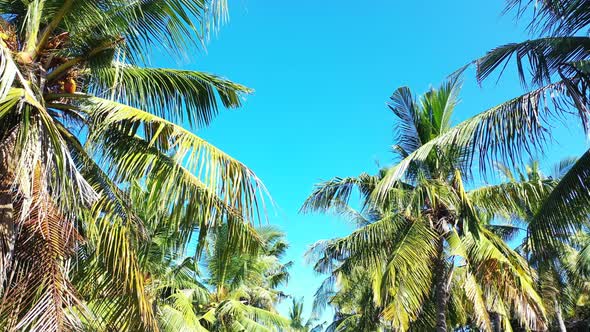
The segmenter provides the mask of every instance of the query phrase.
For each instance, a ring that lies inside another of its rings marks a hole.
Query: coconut
[[[75,93],[77,88],[76,82],[74,79],[70,78],[71,79],[67,79],[64,83],[64,91],[71,94]]]
[[[28,65],[29,63],[30,65],[33,61],[33,59],[30,53],[26,52],[18,52],[16,55],[16,59],[19,63]]]

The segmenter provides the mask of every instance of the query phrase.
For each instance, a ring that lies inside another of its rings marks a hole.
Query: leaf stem
[[[34,60],[45,46],[50,37],[53,32],[61,22],[67,13],[70,9],[73,3],[73,0],[65,0],[61,8],[55,15],[52,21],[45,28],[34,50],[26,50],[32,53],[31,55]]]

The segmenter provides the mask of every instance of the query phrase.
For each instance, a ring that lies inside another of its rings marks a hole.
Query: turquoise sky
[[[352,176],[377,170],[377,164],[384,166],[392,162],[391,148],[394,117],[385,104],[396,87],[407,85],[419,94],[438,84],[450,73],[496,46],[526,39],[525,22],[517,24],[511,15],[501,16],[503,1],[368,0],[364,1],[328,0],[271,1],[267,0],[230,0],[230,22],[209,42],[207,53],[191,54],[188,63],[169,62],[167,58],[157,58],[158,65],[197,69],[219,74],[255,89],[255,93],[247,98],[243,109],[223,113],[209,128],[198,133],[254,170],[265,183],[278,207],[270,210],[270,222],[286,232],[291,246],[288,257],[295,262],[286,292],[306,299],[306,312],[310,311],[313,294],[323,278],[314,273],[302,256],[314,241],[347,235],[353,229],[344,221],[332,216],[298,214],[298,210],[315,183],[336,176]],[[470,70],[466,75],[461,104],[456,111],[455,123],[522,92],[515,76],[509,72],[497,85],[493,79],[479,88]],[[554,133],[560,141],[547,150],[547,156],[551,159],[580,154],[587,145],[579,125],[574,122],[565,126],[557,124]]]

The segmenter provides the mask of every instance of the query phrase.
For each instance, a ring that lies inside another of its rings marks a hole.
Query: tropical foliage
[[[306,320],[304,319],[303,314],[304,303],[303,298],[300,299],[292,298],[292,305],[289,311],[290,327],[294,332],[318,332],[323,331],[324,326],[325,322],[318,324],[318,319],[312,316]]]
[[[248,88],[212,74],[195,71],[145,67],[153,50],[158,49],[179,57],[201,46],[209,34],[225,17],[226,1],[128,1],[29,0],[23,1],[0,1],[0,211],[0,324],[3,330],[36,331],[78,330],[84,327],[94,330],[158,330],[158,316],[154,302],[160,289],[152,289],[150,272],[167,280],[169,273],[179,269],[186,275],[187,264],[171,265],[160,271],[151,271],[151,257],[140,254],[154,250],[153,245],[166,245],[169,237],[175,238],[173,245],[180,249],[197,230],[198,251],[203,249],[210,230],[224,224],[236,250],[254,250],[261,242],[248,225],[256,218],[260,206],[262,185],[251,170],[191,132],[210,124],[221,106],[232,108],[240,106],[241,96],[250,92]],[[128,188],[137,184],[145,191],[146,211],[137,211]],[[176,261],[173,256],[165,259],[171,264]]]
[[[277,288],[288,281],[290,262],[282,264],[280,260],[288,246],[284,239],[284,234],[271,227],[250,229],[250,235],[260,240],[261,246],[242,247],[234,239],[229,230],[229,225],[223,225],[211,230],[206,242],[207,246],[201,257],[185,257],[186,250],[197,243],[187,243],[169,228],[169,219],[173,217],[170,212],[159,210],[151,204],[149,194],[139,186],[133,186],[130,194],[139,216],[144,220],[150,241],[143,244],[137,254],[146,282],[146,291],[153,304],[159,329],[165,331],[261,331],[276,330],[289,325],[289,320],[277,314],[275,307],[286,296]],[[113,299],[107,299],[105,303],[109,304]]]
[[[390,107],[397,118],[398,135],[393,148],[399,158],[397,163],[374,176],[365,174],[355,178],[336,178],[318,185],[303,207],[304,211],[336,211],[358,223],[358,229],[348,237],[318,242],[311,250],[316,270],[330,275],[315,295],[319,308],[329,304],[336,309],[333,330],[430,330],[445,331],[450,328],[504,331],[516,329],[534,330],[575,328],[588,319],[586,307],[588,273],[585,253],[588,227],[588,151],[576,160],[567,160],[560,163],[554,176],[544,177],[535,162],[517,176],[511,172],[525,160],[544,150],[553,122],[575,114],[586,131],[589,102],[587,61],[589,55],[584,45],[588,43],[589,10],[586,1],[515,1],[508,1],[507,11],[515,9],[519,18],[533,13],[532,31],[548,37],[498,47],[475,62],[478,80],[482,81],[515,57],[520,80],[533,90],[453,126],[449,120],[456,102],[457,83],[466,68],[459,69],[439,90],[432,90],[417,101],[406,87],[395,90]],[[463,185],[473,178],[472,173],[490,174],[501,160],[507,164],[498,168],[508,181],[467,191]],[[360,212],[353,212],[348,205],[351,192],[361,193]],[[520,238],[523,242],[514,250],[506,243]],[[365,287],[357,287],[363,279]]]
[[[315,242],[306,256],[325,278],[315,295],[313,313],[305,319],[303,299],[283,292],[293,263],[284,261],[288,247],[285,234],[271,226],[261,226],[266,190],[252,170],[194,133],[210,124],[222,108],[238,108],[252,89],[208,72],[148,66],[156,52],[181,60],[204,48],[209,37],[227,18],[227,0],[95,0],[0,0],[0,328],[4,331],[423,331],[560,331],[590,329],[590,153],[557,162],[551,175],[544,174],[537,158],[547,148],[554,122],[574,118],[588,135],[590,131],[590,7],[587,0],[508,0],[506,10],[521,20],[530,17],[531,40],[499,46],[452,74],[444,83],[418,97],[407,86],[395,90],[388,105],[395,119],[394,164],[371,174],[329,180],[317,185],[302,207],[302,212],[336,213],[356,226],[348,236]],[[473,64],[479,84],[494,76],[506,76],[512,60],[526,93],[456,124],[453,117],[466,68]],[[333,322],[317,324],[328,306],[335,312]],[[290,310],[282,316],[277,307],[291,297]]]
[[[432,150],[424,160],[411,163],[403,179],[398,179],[384,196],[379,195],[380,187],[388,180],[389,170],[385,169],[375,176],[363,174],[355,178],[336,178],[317,186],[302,208],[307,211],[336,211],[351,217],[359,227],[351,236],[318,243],[313,250],[317,256],[316,271],[332,274],[319,292],[318,300],[336,305],[338,312],[335,330],[342,331],[390,329],[396,331],[418,326],[425,330],[445,331],[467,325],[483,330],[491,330],[495,324],[506,330],[510,325],[510,319],[515,318],[522,327],[531,330],[544,329],[546,310],[535,287],[537,276],[524,259],[508,246],[501,237],[490,229],[495,205],[508,209],[512,199],[501,201],[492,195],[499,190],[503,195],[507,191],[496,186],[466,190],[463,184],[471,178],[464,151],[449,148]],[[432,89],[417,101],[407,88],[400,88],[392,95],[390,107],[397,119],[398,135],[393,149],[402,159],[452,129],[450,120],[457,101],[459,80],[450,80],[437,89]],[[547,182],[518,183],[511,193],[515,195],[543,195],[551,188]],[[348,204],[353,188],[361,193],[361,212],[353,212]]]

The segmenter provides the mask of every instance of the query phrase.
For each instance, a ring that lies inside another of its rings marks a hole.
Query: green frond
[[[527,81],[525,61],[529,64],[533,84],[540,86],[551,82],[551,76],[557,72],[565,64],[586,59],[590,56],[590,38],[581,36],[569,36],[565,37],[548,37],[500,46],[476,61],[477,71],[477,80],[483,81],[513,57],[515,58],[519,76],[523,84]]]
[[[590,163],[590,151],[586,151],[561,179],[537,211],[530,222],[530,235],[533,247],[539,252],[546,252],[557,246],[558,241],[563,241],[577,230],[588,226],[588,206],[590,206],[590,199],[588,187]]]
[[[374,189],[381,178],[364,173],[356,177],[341,178],[337,177],[331,180],[316,185],[314,190],[304,203],[300,211],[302,212],[323,211],[327,211],[335,207],[340,207],[344,204],[347,204],[354,189],[358,189],[362,195],[369,195]]]
[[[145,54],[151,48],[160,48],[176,56],[187,55],[185,52],[195,46],[202,46],[207,38],[211,29],[215,30],[227,15],[227,4],[225,0],[209,0],[201,1],[175,0],[163,2],[155,0],[137,1],[126,1],[114,0],[106,3],[83,1],[75,3],[70,12],[76,15],[66,15],[62,29],[70,32],[72,45],[76,48],[81,48],[98,40],[112,40],[122,37],[125,41],[121,46],[128,59],[147,61]]]
[[[388,106],[397,117],[398,121],[396,128],[397,132],[395,142],[397,142],[398,150],[402,158],[419,148],[422,144],[421,137],[419,130],[419,118],[420,116],[418,107],[410,89],[406,87],[401,87],[394,92],[390,98],[391,102]]]
[[[171,303],[162,306],[158,308],[159,312],[159,320],[163,331],[169,332],[184,331],[206,332],[207,330],[201,325],[200,321],[201,317],[196,314],[193,302],[191,296],[187,296],[184,292],[179,291],[171,295],[167,300]]]
[[[411,221],[399,216],[390,216],[363,227],[344,238],[332,240],[323,251],[324,256],[333,259],[347,262],[374,272],[371,277],[373,281],[373,295],[370,300],[378,304],[386,304],[384,315],[385,319],[391,321],[394,326],[407,326],[409,321],[416,319],[430,284],[432,263],[435,253],[436,235],[421,221]],[[316,304],[316,306],[325,305],[327,297],[332,295],[331,286],[335,280],[327,279],[323,293],[325,298]],[[343,266],[337,270],[345,275],[350,273],[349,269]],[[400,317],[407,317],[405,321]]]
[[[501,296],[503,301],[512,308],[512,312],[522,325],[530,329],[534,329],[545,326],[546,318],[546,311],[541,298],[535,288],[536,274],[528,265],[524,258],[515,252],[503,241],[488,230],[481,229],[479,239],[465,237],[463,242],[467,250],[468,260],[472,268],[477,268],[473,273],[480,279],[480,283],[496,289]]]
[[[81,173],[88,183],[99,196],[92,206],[92,210],[104,213],[116,213],[122,219],[132,223],[137,227],[140,232],[143,232],[143,226],[141,221],[135,213],[130,205],[129,198],[126,193],[117,186],[91,157],[77,137],[71,134],[63,125],[56,123],[56,125],[68,147],[73,159]]]
[[[24,89],[16,88],[10,88],[6,93],[0,100],[0,120],[2,120],[12,112],[13,112],[17,105],[22,99],[25,95]],[[2,126],[3,129],[8,130],[12,128],[5,128],[4,125],[11,122],[4,120]]]
[[[563,159],[562,159],[555,164],[551,173],[551,177],[554,179],[561,179],[573,166],[577,161],[579,157],[567,157]]]
[[[313,313],[319,316],[325,309],[329,305],[332,298],[336,295],[336,291],[335,287],[337,278],[335,274],[331,274],[323,280],[320,286],[314,294],[313,308],[312,306]]]
[[[87,294],[89,302],[93,304],[93,312],[102,317],[106,325],[118,329],[139,328],[151,330],[157,326],[151,302],[145,290],[145,277],[139,266],[137,254],[137,237],[133,232],[133,228],[122,224],[116,215],[103,215],[94,217],[94,221],[87,230],[90,254],[84,271],[80,271],[80,278],[78,282],[80,289]],[[113,279],[121,283],[112,283]]]
[[[227,321],[237,323],[245,328],[249,331],[270,331],[279,330],[282,328],[287,328],[291,324],[289,320],[275,313],[262,309],[247,305],[237,300],[226,300],[217,307],[216,313],[219,321]]]
[[[468,192],[469,200],[480,210],[492,216],[500,217],[509,221],[516,217],[525,220],[529,218],[532,211],[537,211],[540,206],[542,201],[546,198],[555,186],[557,182],[556,180],[547,179],[541,180],[521,182],[508,182],[490,186],[484,186]]]
[[[458,102],[458,93],[460,90],[461,80],[457,77],[444,82],[437,90],[433,88],[422,96],[418,101],[415,100],[409,88],[405,87],[398,88],[390,98],[392,102],[389,107],[397,117],[396,125],[397,135],[395,141],[405,154],[412,153],[421,146],[447,130],[450,126],[450,122],[454,109]]]
[[[528,0],[508,0],[507,3],[506,11],[515,10],[519,18],[526,15],[534,5],[532,12],[532,21],[529,26],[533,32],[548,33],[552,35],[571,35],[582,29],[590,24],[590,17],[584,0],[561,0],[557,1],[551,0],[534,1]]]
[[[127,181],[148,175],[159,183],[168,185],[157,187],[162,190],[167,190],[167,197],[175,197],[180,194],[179,187],[170,182],[172,178],[181,178],[192,174],[193,185],[200,183],[209,191],[230,207],[242,212],[245,219],[250,220],[259,216],[259,200],[263,205],[262,196],[265,192],[263,185],[253,172],[244,165],[221,151],[199,137],[180,127],[159,117],[135,108],[118,103],[98,98],[91,98],[92,116],[96,124],[91,136],[93,149],[102,148],[106,152],[118,154],[118,156],[105,154],[107,164],[117,179]],[[135,141],[144,140],[141,144],[145,152],[149,151],[151,155],[136,155],[141,151],[128,145],[127,149],[123,149],[110,140],[115,139],[120,143],[124,143],[116,137],[121,135]],[[165,172],[161,173],[152,169],[160,157],[167,159]],[[141,125],[144,129],[144,139],[131,136]]]
[[[567,94],[567,88],[565,82],[557,82],[525,94],[479,114],[462,122],[428,142],[388,170],[383,180],[377,185],[376,194],[376,199],[384,198],[389,190],[401,179],[405,177],[412,164],[424,162],[436,151],[449,151],[461,154],[465,159],[466,164],[470,165],[478,156],[480,169],[485,171],[487,166],[499,160],[509,161],[513,164],[519,163],[525,154],[531,155],[542,149],[547,138],[549,123],[557,118],[565,109],[564,101],[555,96]]]
[[[211,74],[196,71],[180,70],[160,68],[146,68],[116,63],[111,67],[94,68],[89,71],[90,91],[97,96],[105,95],[120,102],[137,108],[148,109],[151,113],[175,123],[187,123],[195,128],[209,125],[218,112],[217,97],[221,101],[223,106],[227,108],[233,108],[241,106],[241,98],[243,94],[251,93],[252,91],[244,86],[216,76]]]
[[[201,325],[197,317],[196,321],[194,315],[194,314],[185,315],[185,311],[178,309],[170,305],[164,305],[159,308],[160,324],[160,330],[164,332],[210,332],[206,328]]]

